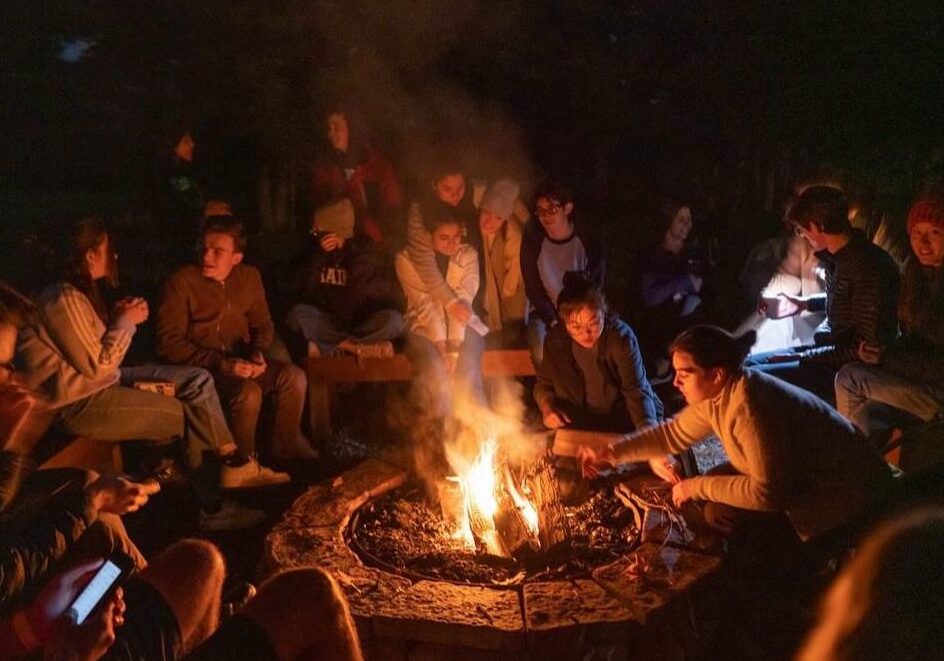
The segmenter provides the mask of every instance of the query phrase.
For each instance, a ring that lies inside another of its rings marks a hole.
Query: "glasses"
[[[554,203],[545,207],[539,206],[535,207],[535,212],[538,217],[544,217],[551,216],[556,214],[562,209],[562,205]]]

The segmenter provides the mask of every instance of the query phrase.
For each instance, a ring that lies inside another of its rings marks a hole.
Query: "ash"
[[[366,564],[411,577],[490,585],[514,585],[533,581],[587,576],[594,567],[607,563],[630,552],[638,545],[640,532],[635,526],[633,514],[613,493],[620,476],[598,480],[590,489],[586,482],[561,474],[560,485],[570,532],[570,543],[553,548],[544,553],[514,559],[502,558],[467,549],[461,541],[453,538],[442,519],[438,504],[429,501],[421,484],[409,485],[389,492],[365,505],[352,520],[347,532],[348,541]]]

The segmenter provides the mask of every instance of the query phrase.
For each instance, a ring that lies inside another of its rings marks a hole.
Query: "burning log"
[[[504,545],[496,525],[494,515],[488,515],[473,501],[469,506],[468,511],[469,526],[477,547],[489,554],[501,557],[511,557]]]
[[[558,545],[569,542],[569,534],[556,474],[556,468],[550,456],[546,455],[539,463],[536,469],[529,477],[527,483],[538,512],[538,525],[540,544],[541,548],[546,552]]]

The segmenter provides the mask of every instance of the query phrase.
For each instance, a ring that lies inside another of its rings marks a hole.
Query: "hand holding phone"
[[[133,562],[130,557],[119,552],[109,556],[82,591],[78,595],[66,611],[70,619],[77,625],[83,624],[88,616],[94,611],[114,593],[133,568]]]

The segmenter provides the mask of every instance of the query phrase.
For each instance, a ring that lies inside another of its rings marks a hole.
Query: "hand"
[[[28,607],[25,614],[28,622],[41,643],[45,643],[49,637],[54,622],[63,615],[79,593],[92,578],[95,571],[101,567],[104,561],[99,559],[79,564],[64,572],[55,575],[52,579]]]
[[[36,405],[37,401],[34,395],[26,388],[21,385],[9,382],[0,385],[0,446],[8,450]]]
[[[256,378],[264,373],[267,368],[267,363],[262,353],[260,352],[255,352],[251,358],[250,364],[252,368],[252,373],[250,378]]]
[[[878,344],[866,341],[861,341],[857,348],[857,353],[860,361],[867,364],[874,365],[880,365],[883,361],[885,348]]]
[[[251,362],[239,359],[231,358],[222,360],[220,367],[220,372],[226,376],[236,376],[242,378],[252,378],[253,372],[253,366]]]
[[[461,300],[457,300],[447,306],[447,310],[450,315],[454,319],[459,323],[464,325],[468,323],[471,317],[473,312],[469,304]]]
[[[782,293],[778,295],[780,301],[778,318],[794,316],[806,310],[807,308],[807,302],[802,299],[794,297]]]
[[[690,274],[689,277],[694,293],[699,293],[703,286],[703,278],[699,276],[694,274]]]
[[[324,233],[319,233],[319,243],[322,249],[326,252],[330,252],[342,248],[346,240],[333,232],[326,232]]]
[[[458,358],[457,354],[450,352],[441,353],[441,358],[446,374],[450,379],[454,377],[456,373]]]
[[[779,354],[774,354],[766,358],[765,364],[775,364],[793,362],[799,360],[799,355],[792,353],[781,353]]]
[[[66,617],[60,617],[54,625],[48,644],[44,646],[44,661],[96,661],[102,658],[115,642],[115,629],[123,625],[126,608],[121,588],[118,588],[112,596],[90,615],[82,625],[76,626]]]
[[[576,458],[580,466],[583,477],[590,479],[596,478],[600,471],[609,468],[616,466],[615,453],[610,445],[598,450],[587,446],[581,446],[577,451]]]
[[[160,485],[157,481],[134,482],[122,477],[102,476],[85,488],[96,511],[120,515],[138,510],[148,502],[150,496],[160,491]]]
[[[648,461],[650,468],[655,475],[665,481],[671,484],[677,484],[682,480],[677,470],[677,463],[671,455],[667,455],[662,457],[653,458]]]
[[[117,302],[114,309],[113,315],[117,322],[125,322],[136,326],[147,320],[149,315],[149,310],[147,302],[142,298],[136,297],[134,298],[124,298]]]
[[[557,429],[563,427],[572,422],[568,415],[564,412],[558,409],[550,407],[543,415],[543,424],[550,429]]]
[[[682,505],[693,498],[692,479],[686,479],[675,483],[672,489],[672,501],[676,508],[681,508]]]

